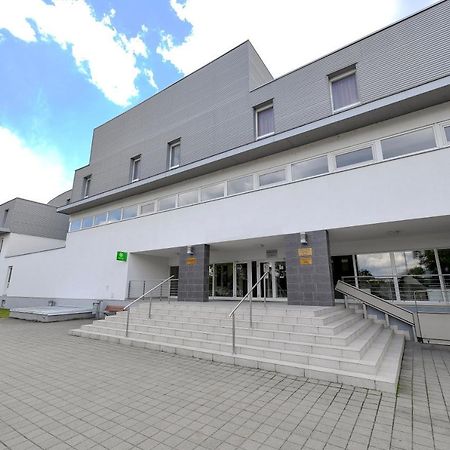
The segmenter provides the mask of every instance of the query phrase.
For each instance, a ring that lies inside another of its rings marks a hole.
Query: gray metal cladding
[[[329,74],[355,64],[359,96],[362,105],[450,74],[450,1],[445,1],[273,81],[269,72],[250,43],[246,42],[163,91],[96,129],[94,133],[90,165],[77,171],[75,176],[72,201],[80,200],[83,177],[92,173],[91,196],[129,183],[130,158],[141,153],[141,179],[166,171],[168,142],[181,138],[181,161],[182,165],[214,155],[250,142],[254,141],[254,106],[273,98],[275,119],[275,132],[278,133],[333,115],[329,85]]]
[[[68,231],[69,219],[67,215],[56,212],[56,207],[43,204],[23,199],[17,198],[0,206],[0,217],[3,218],[4,209],[9,209],[8,218],[6,226],[12,233],[51,238],[64,240]]]

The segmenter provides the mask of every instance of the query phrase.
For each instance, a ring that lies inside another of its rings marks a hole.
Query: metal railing
[[[173,275],[159,283],[127,305],[122,309],[127,312],[127,316],[125,336],[128,337],[129,329],[129,325],[131,306],[132,306],[139,301],[143,299],[151,293],[157,289],[162,287],[165,283],[170,282],[170,280],[174,279]],[[148,317],[151,318],[152,299],[153,297],[149,295],[149,312]],[[163,297],[160,293],[160,299]],[[160,292],[162,292],[161,290],[160,288]]]
[[[262,280],[266,281],[263,284],[264,305],[266,305],[266,301],[267,283],[266,284],[267,277],[270,273],[270,269],[265,272],[251,288],[248,293],[244,296],[234,308],[229,315],[230,318],[232,318],[232,351],[234,355],[236,349],[235,344],[236,333],[235,326],[235,314],[238,309],[245,300],[249,297],[249,325],[251,329],[253,327],[252,314],[252,305],[253,291],[261,282]]]
[[[342,281],[369,293],[373,294],[388,301],[421,301],[446,302],[450,300],[450,275],[443,275],[434,274],[430,275],[409,275],[387,276],[346,276],[342,277]]]
[[[140,296],[144,294],[162,280],[160,279],[152,279],[148,280],[130,280],[128,283],[128,299],[135,299]],[[165,289],[161,296],[168,297],[178,297],[178,278],[172,278],[167,285],[164,286]]]

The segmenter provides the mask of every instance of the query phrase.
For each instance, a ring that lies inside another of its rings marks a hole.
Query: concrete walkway
[[[0,322],[0,449],[132,449],[302,449],[366,449],[401,449],[450,448],[450,348],[408,344],[404,358],[398,396],[362,389],[214,363],[69,336],[67,331],[88,321],[53,323],[33,323],[4,318]]]

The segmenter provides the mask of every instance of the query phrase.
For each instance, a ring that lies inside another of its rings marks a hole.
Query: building
[[[250,42],[244,43],[133,108],[95,129],[89,164],[76,170],[70,203],[61,203],[55,218],[63,214],[70,216],[70,229],[62,248],[28,248],[26,254],[11,251],[2,259],[0,276],[7,280],[3,294],[8,303],[53,299],[90,304],[92,300],[123,301],[140,291],[144,281],[160,280],[174,274],[179,279],[178,300],[238,299],[245,295],[271,262],[272,269],[266,292],[268,298],[295,304],[330,305],[335,303],[334,283],[342,278],[392,301],[446,303],[450,280],[450,219],[448,170],[450,166],[450,1],[443,1],[274,80]],[[11,241],[15,232],[6,222],[0,230]],[[39,235],[43,239],[64,240],[63,234]],[[253,294],[257,299],[265,296],[260,285]]]

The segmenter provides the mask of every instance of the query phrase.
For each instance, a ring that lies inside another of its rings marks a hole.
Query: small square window
[[[274,133],[274,112],[273,105],[272,103],[261,107],[255,108],[255,115],[256,137],[257,139],[268,136]]]
[[[163,211],[176,208],[176,201],[177,197],[175,196],[171,196],[159,200],[158,203],[158,211]]]
[[[77,231],[81,229],[81,219],[76,219],[70,222],[70,224],[69,231],[72,232]]]
[[[180,193],[178,197],[178,205],[181,206],[187,206],[192,205],[198,203],[198,190],[193,190],[195,191],[191,191]]]
[[[107,221],[107,213],[105,212],[95,216],[94,219],[94,224],[95,226],[105,224]]]
[[[356,70],[353,69],[330,78],[332,102],[334,112],[342,110],[359,104],[359,100],[356,77]]]
[[[141,206],[140,213],[141,214],[147,214],[154,213],[155,211],[155,202],[151,202]]]
[[[224,197],[225,193],[225,184],[223,183],[219,183],[219,184],[208,186],[201,189],[201,201],[206,201]]]
[[[119,221],[122,219],[122,210],[121,208],[110,211],[108,211],[108,221],[109,223]]]
[[[169,144],[169,170],[174,169],[180,166],[181,162],[181,145],[180,141],[178,141],[171,144]]]
[[[89,196],[90,194],[90,188],[92,176],[91,175],[87,175],[89,176],[84,177],[83,182],[83,186],[82,190],[83,198],[85,198]]]
[[[130,170],[130,182],[134,182],[139,180],[140,178],[141,159],[141,155],[139,155],[132,158],[131,157]]]
[[[238,194],[252,190],[253,190],[253,178],[252,174],[247,176],[242,177],[232,180],[228,181],[227,190],[228,195]]]
[[[85,217],[82,219],[82,223],[81,228],[83,229],[92,227],[94,222],[94,217],[92,216],[87,216],[89,217]]]
[[[132,206],[123,208],[122,220],[136,217],[138,213],[138,206],[136,205]]]
[[[286,174],[284,169],[274,171],[264,174],[259,175],[259,186],[263,186],[281,183],[285,181],[286,181]]]

